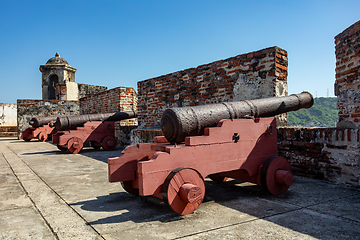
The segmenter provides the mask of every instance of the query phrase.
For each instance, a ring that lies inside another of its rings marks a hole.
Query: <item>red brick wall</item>
[[[80,104],[81,114],[104,113],[110,113],[115,112],[137,110],[137,95],[136,91],[132,88],[128,87],[118,87],[109,90],[85,97],[80,99]],[[129,145],[130,143],[130,136],[131,130],[137,128],[137,118],[134,118],[115,122],[115,135],[118,140],[118,144],[122,146]]]
[[[338,100],[337,107],[339,111],[339,124],[348,127],[360,127],[360,20],[335,37],[336,71],[335,94]]]
[[[136,92],[133,88],[127,87],[118,87],[89,96],[80,99],[80,108],[81,114],[104,113],[108,113],[124,111],[137,110],[137,96]],[[129,120],[124,120],[120,122],[120,126],[137,126],[137,119],[127,119]]]
[[[360,138],[360,129],[319,128],[304,128],[286,127],[278,129],[278,141],[279,155],[284,157],[290,162],[293,172],[298,175],[316,178],[341,184],[347,184],[355,186],[360,186],[359,156]]]
[[[237,56],[192,68],[153,78],[138,82],[139,114],[138,112],[139,127],[159,127],[162,113],[165,109],[171,107],[200,105],[212,103],[279,96],[283,96],[287,95],[287,68],[288,64],[286,51],[277,47],[272,47],[266,49]],[[286,115],[283,116],[282,122],[286,122]]]

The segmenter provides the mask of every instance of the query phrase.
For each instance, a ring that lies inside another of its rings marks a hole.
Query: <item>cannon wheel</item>
[[[225,177],[218,174],[212,174],[208,176],[210,179],[214,181],[219,183],[226,182],[228,179],[228,177]]]
[[[279,195],[285,193],[288,189],[291,184],[292,184],[293,178],[290,165],[286,159],[282,157],[275,156],[271,157],[265,161],[262,167],[261,174],[261,185],[264,189],[266,191],[273,195]]]
[[[116,145],[116,141],[115,137],[111,136],[106,136],[102,141],[102,145],[103,149],[107,151],[111,151],[115,149]]]
[[[91,141],[90,143],[92,148],[93,147],[95,149],[100,149],[101,147],[101,143],[99,143],[95,141]]]
[[[166,179],[163,185],[162,194],[164,200],[170,207],[174,212],[180,215],[184,215],[192,213],[197,209],[202,202],[205,195],[205,186],[204,181],[202,177],[196,170],[189,168],[177,168],[170,173]]]
[[[45,142],[47,140],[48,136],[46,132],[42,131],[38,134],[38,140],[42,142]]]
[[[70,152],[75,154],[80,152],[83,147],[83,141],[79,138],[77,137],[73,137],[69,139],[67,143],[67,148]]]
[[[139,189],[133,187],[132,185],[132,181],[124,181],[122,182],[121,183],[121,184],[124,190],[129,193],[135,195],[139,195]]]
[[[67,150],[67,147],[61,146],[62,145],[57,145],[57,147],[60,151],[64,151],[63,152]]]

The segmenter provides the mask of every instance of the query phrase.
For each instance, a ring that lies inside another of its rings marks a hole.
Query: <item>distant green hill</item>
[[[301,109],[297,111],[293,111],[288,113],[288,126],[293,126],[314,127],[334,127],[338,121],[338,111],[336,107],[337,98],[335,97],[324,98],[324,97],[314,98],[314,104],[311,108],[307,109]]]

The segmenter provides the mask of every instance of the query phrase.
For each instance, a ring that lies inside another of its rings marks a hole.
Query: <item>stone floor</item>
[[[120,155],[120,149],[111,152],[101,151],[86,148],[79,154],[70,154],[61,152],[51,143],[34,140],[26,142],[12,138],[0,138],[0,239],[360,239],[360,189],[330,184],[322,181],[296,176],[293,184],[285,194],[280,196],[270,196],[262,192],[261,188],[255,185],[233,181],[221,184],[205,179],[206,196],[204,201],[194,213],[186,216],[177,216],[162,201],[148,197],[146,202],[124,191],[119,183],[109,183],[107,173],[107,158]]]

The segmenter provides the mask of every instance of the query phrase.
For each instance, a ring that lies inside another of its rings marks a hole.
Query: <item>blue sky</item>
[[[41,99],[41,73],[38,66],[45,64],[57,51],[73,67],[78,69],[75,80],[79,83],[105,86],[111,88],[122,86],[136,88],[138,81],[189,68],[268,47],[277,46],[288,51],[289,64],[288,75],[289,93],[298,93],[304,90],[310,91],[314,96],[333,96],[333,86],[335,79],[335,53],[334,37],[360,19],[360,0],[286,1],[254,1],[231,0],[215,1],[210,0],[156,1],[110,1],[50,1],[10,1],[0,0],[0,82],[0,103],[16,103],[16,99]]]

